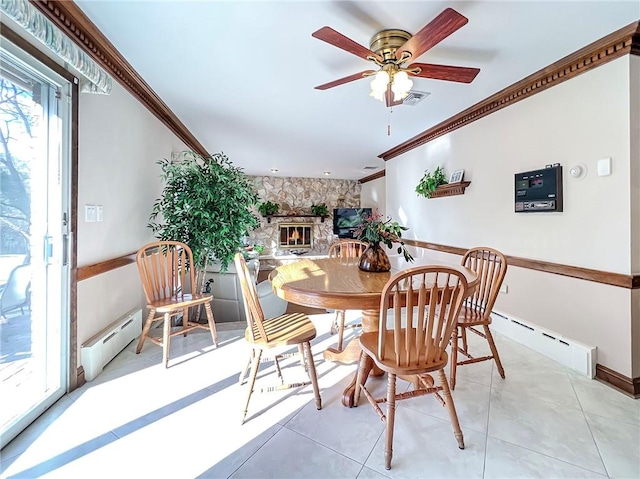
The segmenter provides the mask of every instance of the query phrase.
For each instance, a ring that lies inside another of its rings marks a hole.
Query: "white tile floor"
[[[640,401],[635,401],[595,381],[589,380],[538,354],[501,336],[496,338],[508,378],[501,380],[491,362],[460,367],[454,396],[467,448],[458,450],[445,410],[430,396],[401,401],[397,410],[392,469],[386,472],[383,459],[384,425],[363,398],[359,408],[345,409],[339,401],[355,367],[322,362],[322,351],[337,340],[328,334],[331,315],[311,316],[320,334],[313,345],[324,408],[316,411],[311,388],[253,395],[247,424],[241,425],[241,412],[247,388],[238,386],[237,375],[245,362],[247,352],[241,329],[220,331],[221,345],[215,350],[206,331],[172,339],[170,369],[161,366],[161,349],[149,342],[140,355],[134,355],[134,343],[115,358],[95,380],[63,398],[1,452],[0,478],[58,477],[63,478],[214,478],[345,478],[374,479],[388,477],[442,478],[589,477],[640,478]],[[284,370],[286,376],[300,376],[303,370],[294,362]],[[387,384],[383,379],[369,379],[375,391],[382,394]],[[274,379],[272,366],[258,380],[264,383]]]

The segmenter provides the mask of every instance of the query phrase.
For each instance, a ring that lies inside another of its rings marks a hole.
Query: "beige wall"
[[[361,207],[368,207],[379,210],[377,211],[385,216],[386,213],[386,187],[385,176],[362,184],[361,195]]]
[[[631,270],[636,274],[640,272],[640,106],[640,56],[630,56],[630,101],[629,110],[631,127],[630,140],[631,162],[630,178],[631,198]],[[632,293],[632,333],[633,377],[640,377],[640,290],[635,289]]]
[[[79,103],[78,228],[77,240],[78,267],[85,266],[133,252],[147,242],[154,239],[147,225],[153,202],[161,192],[160,168],[155,162],[163,158],[170,158],[172,152],[185,149],[184,144],[137,100],[114,81],[113,93],[109,96],[82,94]],[[90,337],[133,308],[143,306],[143,294],[135,265],[130,265],[78,282],[78,347]],[[84,204],[104,205],[104,221],[88,223],[84,221]]]
[[[627,274],[639,272],[636,264],[632,272],[631,233],[638,219],[631,215],[630,175],[638,168],[636,155],[631,166],[630,117],[630,74],[638,65],[625,56],[499,111],[387,162],[386,171],[387,213],[410,227],[406,237],[465,248],[478,245],[491,245],[510,255]],[[510,292],[499,297],[497,309],[561,334],[570,339],[599,348],[598,362],[628,376],[632,376],[631,325],[632,294],[630,290],[511,267],[505,280]],[[564,213],[514,214],[514,173],[542,168],[550,163],[561,163],[564,169]],[[472,182],[464,195],[426,200],[416,195],[412,188],[407,188],[407,178],[413,178],[416,185],[426,169],[432,170],[441,164],[448,174],[457,169],[465,169],[465,179]],[[611,176],[599,177],[596,173],[596,161],[611,156],[613,165]],[[583,180],[572,179],[568,173],[570,166],[583,163],[589,171]]]
[[[630,169],[631,209],[635,213],[631,215],[631,262],[632,270],[636,273],[640,271],[640,56],[630,56],[630,86],[629,90],[630,94],[629,113],[631,129],[630,136],[630,152],[631,162]]]
[[[155,162],[187,147],[177,137],[119,84],[114,80],[112,94],[106,95],[80,94],[78,120],[78,226],[76,234],[78,267],[82,267],[136,251],[141,245],[153,239],[151,232],[146,226],[153,202],[161,192],[160,169]],[[109,324],[135,307],[144,306],[144,297],[135,265],[129,265],[80,282],[77,289],[78,345],[78,358],[82,343]],[[62,61],[5,15],[0,15],[0,19],[28,42],[59,65],[64,66]],[[84,204],[96,204],[104,206],[104,222],[86,223],[84,218]]]

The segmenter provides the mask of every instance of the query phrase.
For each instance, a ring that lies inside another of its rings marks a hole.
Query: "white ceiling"
[[[148,1],[80,0],[76,2],[209,152],[222,151],[248,174],[271,175],[270,168],[278,168],[278,176],[323,177],[323,171],[331,171],[331,178],[358,179],[380,170],[363,170],[367,165],[385,168],[378,155],[536,71],[622,27],[640,19],[640,1],[362,1]],[[475,67],[482,69],[471,85],[416,78],[413,89],[431,93],[417,106],[398,106],[391,111],[369,96],[369,80],[363,79],[320,92],[313,87],[376,66],[351,54],[311,37],[311,33],[326,25],[368,48],[371,37],[382,28],[399,28],[415,33],[449,6],[470,19],[466,25],[417,59],[422,62]],[[386,134],[390,122],[391,136]]]

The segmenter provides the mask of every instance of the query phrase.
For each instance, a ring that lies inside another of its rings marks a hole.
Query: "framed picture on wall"
[[[464,169],[459,169],[461,170],[457,170],[452,173],[449,179],[449,183],[457,183],[462,181],[464,176]]]

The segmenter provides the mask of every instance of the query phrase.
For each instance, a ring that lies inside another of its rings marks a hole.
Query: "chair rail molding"
[[[591,69],[627,54],[640,55],[640,20],[620,29],[513,84],[465,110],[404,142],[382,153],[378,157],[386,161],[398,156],[499,110],[563,82]]]
[[[539,260],[510,256],[506,255],[509,266],[513,266],[585,280],[629,289],[640,289],[640,274],[631,274],[629,275],[585,268]],[[407,245],[463,256],[467,250],[466,248],[444,245],[416,240],[403,238],[403,242]]]
[[[107,272],[136,262],[135,258],[137,251],[136,252],[132,252],[125,255],[82,267],[78,267],[77,272],[77,281],[81,281]]]

